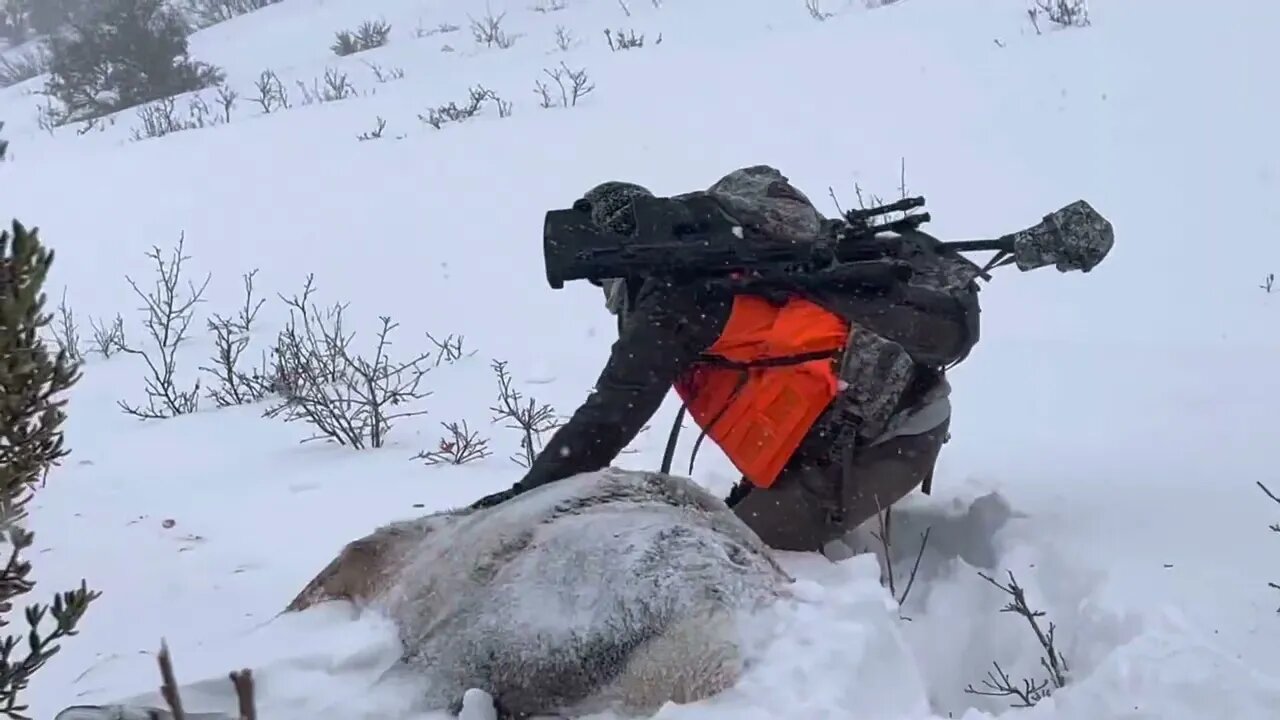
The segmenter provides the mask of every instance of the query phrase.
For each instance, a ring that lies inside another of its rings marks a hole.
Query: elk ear
[[[365,602],[384,589],[384,580],[389,564],[393,561],[391,549],[396,539],[388,533],[378,532],[350,543],[314,578],[304,588],[286,608],[286,612],[303,610],[314,605],[333,600],[345,600],[358,604]]]

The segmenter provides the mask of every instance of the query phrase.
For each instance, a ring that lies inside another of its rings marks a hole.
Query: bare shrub
[[[184,8],[193,25],[197,28],[202,29],[269,6],[280,2],[283,0],[186,0]]]
[[[465,353],[463,349],[464,337],[451,334],[439,341],[428,332],[427,338],[437,349],[434,365],[438,367],[442,363],[452,364],[464,357],[474,356],[475,352]]]
[[[433,36],[439,34],[443,34],[455,32],[461,29],[460,26],[445,22],[443,22],[432,28],[428,29],[419,24],[415,31],[415,37],[422,38]]]
[[[343,30],[335,33],[335,42],[329,47],[337,56],[347,56],[383,46],[387,44],[393,26],[383,21],[365,21],[353,31]]]
[[[263,400],[274,391],[275,384],[270,371],[264,366],[247,371],[242,368],[241,357],[249,345],[257,315],[266,300],[254,296],[254,278],[259,270],[255,270],[242,276],[244,295],[242,304],[235,316],[229,318],[215,313],[207,322],[207,328],[215,337],[215,352],[209,366],[201,366],[200,370],[212,376],[216,384],[206,390],[206,396],[219,407],[248,404]]]
[[[365,65],[369,67],[373,73],[377,82],[381,84],[395,80],[399,80],[405,78],[405,72],[403,68],[397,67],[386,69],[379,64],[366,62]]]
[[[0,137],[0,162],[6,161],[8,148],[8,143],[9,142]],[[2,131],[4,126],[4,122],[0,120],[0,131]]]
[[[512,379],[505,361],[494,360],[491,366],[498,381],[498,400],[490,409],[494,413],[493,422],[505,422],[508,428],[517,430],[521,433],[520,452],[511,456],[511,460],[522,467],[530,467],[543,446],[542,436],[560,426],[554,410],[550,405],[540,403],[533,397],[526,398],[512,386]]]
[[[64,353],[69,361],[77,365],[82,363],[84,359],[79,331],[72,309],[67,302],[65,288],[58,306],[56,319],[51,329],[54,341],[60,352]]]
[[[291,106],[287,89],[274,71],[268,69],[261,72],[255,85],[258,95],[250,99],[262,108],[264,114],[269,114],[277,110],[289,109]]]
[[[645,42],[645,35],[641,35],[637,36],[634,30],[623,30],[611,31],[605,28],[604,32],[608,44],[612,51],[617,52],[617,51],[643,47]],[[660,34],[654,44],[660,44],[662,39]]]
[[[833,13],[823,11],[820,6],[820,0],[805,0],[805,7],[810,16],[814,19],[821,22],[834,17]]]
[[[339,101],[356,96],[358,92],[354,85],[348,79],[347,74],[334,68],[327,68],[323,78],[314,79],[310,87],[301,81],[297,81],[297,85],[302,93],[304,107],[308,105]]]
[[[486,15],[480,19],[470,18],[470,27],[475,41],[488,47],[497,47],[501,49],[509,49],[521,35],[509,35],[502,29],[501,25],[506,13],[501,13],[495,16],[492,12],[487,10]]]
[[[218,100],[222,111],[215,110],[199,93],[188,98],[186,114],[179,113],[175,98],[165,98],[140,108],[135,112],[143,124],[131,130],[131,136],[134,141],[158,138],[177,132],[216,126],[230,122],[231,112],[238,96],[234,90],[221,86],[218,93]]]
[[[466,422],[441,423],[447,434],[439,440],[435,450],[419,452],[414,458],[422,460],[428,465],[438,465],[443,464],[460,465],[486,458],[491,455],[488,445],[488,439],[481,437],[478,432],[470,430]]]
[[[538,0],[538,2],[530,8],[533,12],[544,13],[556,12],[566,8],[565,0]]]
[[[555,82],[558,89],[558,99],[549,85],[540,80],[535,82],[535,93],[540,96],[540,106],[544,108],[558,107],[571,107],[576,106],[578,100],[593,91],[595,86],[590,80],[585,68],[578,70],[572,70],[562,61],[559,67],[554,69],[544,69],[543,72]]]
[[[1260,482],[1257,483],[1261,490],[1274,502],[1280,506],[1280,497],[1273,493],[1267,486]],[[1280,521],[1269,526],[1271,532],[1280,533]],[[1271,589],[1280,590],[1280,585],[1275,582],[1269,582],[1268,585]],[[1276,610],[1280,613],[1280,607]]]
[[[1060,27],[1085,27],[1091,25],[1088,11],[1087,0],[1035,0],[1035,6],[1028,9],[1028,16],[1037,33],[1042,34],[1039,22],[1040,17],[1047,17],[1051,22]]]
[[[883,580],[887,585],[890,593],[897,602],[900,609],[904,607],[914,583],[925,551],[927,547],[931,528],[926,529],[922,534],[919,547],[911,570],[901,594],[897,593],[897,575],[893,562],[893,541],[891,531],[891,508],[878,509],[877,516],[879,527],[879,531],[871,533],[881,544],[884,559]]]
[[[444,124],[452,122],[460,122],[479,114],[486,103],[493,103],[498,110],[499,117],[508,117],[512,109],[511,103],[503,100],[493,91],[480,86],[475,86],[469,90],[469,100],[461,106],[453,102],[430,109],[424,114],[417,114],[420,120],[436,129],[440,129]]]
[[[1263,282],[1258,286],[1269,294],[1273,292],[1275,285],[1276,277],[1275,273],[1270,273],[1264,277]],[[0,151],[0,156],[2,156],[2,151]],[[2,127],[2,123],[0,123],[0,127]]]
[[[18,602],[35,588],[31,562],[21,555],[33,545],[35,534],[23,527],[35,490],[68,453],[61,428],[65,420],[66,393],[80,380],[79,366],[62,352],[52,353],[41,334],[52,319],[44,310],[43,286],[54,257],[40,242],[36,228],[29,230],[14,220],[11,232],[0,232],[0,266],[6,270],[0,277],[0,391],[7,400],[0,404],[0,544],[8,544],[7,559],[0,568],[0,627],[9,627]],[[57,593],[51,604],[33,603],[23,608],[27,627],[23,633],[0,637],[0,712],[11,718],[25,718],[28,707],[19,701],[36,673],[61,649],[57,642],[75,634],[78,625],[89,606],[101,593],[89,590],[82,579],[79,589]],[[41,627],[51,615],[54,627]]]
[[[357,136],[357,140],[365,141],[381,139],[386,126],[386,120],[379,115],[376,119],[376,126],[374,130],[365,132]]]
[[[555,29],[555,43],[557,48],[561,51],[567,51],[576,44],[576,40],[571,31],[559,24]]]
[[[92,333],[93,350],[107,359],[125,347],[125,336],[122,316],[117,314],[110,325],[104,325],[90,317],[90,322]]]
[[[162,419],[195,412],[198,408],[200,384],[198,379],[191,390],[178,389],[176,377],[176,352],[186,339],[196,304],[200,303],[211,276],[207,276],[200,286],[188,282],[185,295],[181,287],[184,263],[191,258],[184,254],[185,232],[167,261],[157,246],[146,254],[154,263],[156,270],[153,288],[144,292],[132,278],[125,278],[143,303],[144,325],[153,348],[143,349],[121,342],[120,351],[143,358],[149,373],[145,380],[147,403],[145,407],[118,401],[118,406],[126,413],[142,419]]]
[[[1027,603],[1024,590],[1009,571],[1009,585],[1003,585],[984,573],[978,573],[986,581],[1011,597],[1012,601],[1000,610],[1024,617],[1045,653],[1039,662],[1048,675],[1046,679],[1038,680],[1023,678],[1016,685],[998,663],[993,662],[994,672],[988,672],[987,677],[982,683],[984,689],[975,688],[972,684],[966,687],[965,692],[976,695],[995,697],[1008,697],[1015,700],[1013,707],[1028,708],[1066,686],[1069,669],[1066,659],[1056,647],[1056,627],[1051,621],[1047,631],[1042,630],[1037,619],[1046,615],[1043,611],[1032,610]]]
[[[38,77],[46,73],[49,67],[49,53],[42,44],[19,53],[14,53],[4,57],[0,57],[0,88],[12,86]]]
[[[430,395],[418,390],[429,369],[424,364],[429,355],[420,355],[406,361],[393,361],[386,355],[391,345],[389,335],[398,327],[386,316],[382,317],[372,359],[351,351],[352,334],[348,334],[344,326],[345,304],[335,304],[323,312],[310,300],[314,290],[314,276],[308,276],[302,294],[284,300],[290,311],[290,321],[279,334],[275,345],[273,373],[280,399],[263,414],[267,417],[282,417],[286,422],[303,421],[314,427],[318,433],[302,441],[326,439],[357,449],[382,447],[394,421],[401,418],[425,414],[426,410],[395,410]]]

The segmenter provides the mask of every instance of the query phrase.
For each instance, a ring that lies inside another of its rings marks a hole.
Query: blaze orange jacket
[[[814,424],[839,392],[835,358],[847,342],[850,325],[843,318],[806,299],[792,298],[780,307],[758,296],[738,295],[720,338],[704,353],[704,358],[676,381],[675,388],[693,419],[755,487],[770,488]]]

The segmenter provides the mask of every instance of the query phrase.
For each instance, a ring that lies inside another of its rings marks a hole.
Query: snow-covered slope
[[[1055,626],[1073,683],[1027,712],[1031,718],[1270,718],[1280,702],[1280,592],[1280,538],[1267,530],[1280,516],[1254,483],[1280,484],[1276,462],[1280,297],[1257,286],[1280,267],[1275,30],[1280,4],[1250,1],[1093,0],[1092,27],[1034,32],[1022,0],[906,0],[870,11],[854,1],[817,23],[798,0],[629,0],[566,0],[564,10],[536,13],[525,0],[489,3],[516,41],[508,50],[475,45],[466,25],[486,12],[478,0],[289,0],[194,35],[193,55],[224,67],[241,97],[229,124],[131,143],[132,110],[101,131],[39,131],[31,82],[0,91],[0,111],[13,160],[0,165],[0,215],[38,226],[58,254],[53,280],[83,323],[124,313],[130,338],[143,337],[129,277],[149,284],[148,249],[184,240],[193,281],[213,274],[197,318],[235,312],[245,271],[266,299],[251,354],[267,347],[287,313],[275,293],[290,295],[314,272],[321,302],[349,301],[348,326],[367,344],[383,314],[397,320],[396,354],[430,350],[426,335],[463,334],[469,357],[428,374],[427,415],[400,421],[384,449],[359,451],[301,441],[309,429],[261,417],[261,407],[213,408],[171,420],[140,422],[121,413],[116,401],[141,401],[145,366],[136,356],[91,357],[72,401],[67,440],[75,453],[37,495],[36,596],[76,585],[82,576],[103,592],[76,636],[36,679],[28,697],[38,718],[72,703],[108,701],[155,687],[153,651],[167,637],[182,680],[222,679],[232,667],[258,667],[262,694],[277,709],[299,696],[379,707],[363,686],[396,651],[383,623],[310,614],[265,625],[342,544],[382,523],[465,502],[512,483],[517,434],[489,421],[496,387],[488,362],[505,359],[522,390],[568,414],[586,394],[612,341],[613,321],[587,283],[550,291],[541,272],[541,216],[604,179],[631,179],[668,194],[706,185],[737,165],[773,163],[817,199],[831,186],[846,207],[858,185],[893,196],[904,160],[908,190],[928,196],[935,233],[959,239],[1009,231],[1082,196],[1114,222],[1119,242],[1108,261],[1090,275],[1002,272],[984,293],[983,342],[954,376],[956,414],[931,498],[911,498],[897,517],[899,593],[923,527],[933,526],[921,573],[898,619],[871,555],[833,566],[818,558],[786,557],[813,602],[793,608],[795,630],[741,688],[712,702],[662,711],[670,719],[980,717],[1008,713],[1009,700],[967,694],[997,662],[1014,677],[1043,677],[1036,638],[978,572],[1015,576]],[[493,438],[493,457],[458,468],[425,467],[410,456],[439,442],[442,422],[464,420]],[[588,72],[596,88],[573,108],[540,109],[533,84],[561,64]],[[417,118],[429,108],[463,100],[478,84],[515,105],[435,130]],[[380,17],[394,26],[390,45],[344,59],[331,55],[332,32]],[[676,406],[672,398],[618,465],[655,468]],[[303,107],[295,82],[321,78],[329,67],[346,73],[360,96]],[[291,88],[295,107],[263,116],[249,100],[266,68]],[[179,353],[181,379],[194,382],[212,351],[212,337],[200,331]],[[719,493],[732,483],[731,467],[706,447],[693,476]],[[645,34],[645,47],[611,53],[605,27]],[[578,38],[564,53],[556,48],[557,25]],[[367,63],[404,75],[381,84]],[[444,22],[462,29],[416,37]],[[381,118],[382,138],[359,141]]]

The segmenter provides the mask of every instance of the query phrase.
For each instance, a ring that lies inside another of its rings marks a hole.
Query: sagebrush
[[[19,599],[34,589],[30,563],[21,556],[34,542],[34,534],[22,526],[36,487],[44,482],[52,468],[68,455],[61,427],[66,419],[65,396],[80,378],[79,366],[62,351],[53,352],[41,335],[53,319],[45,310],[44,286],[54,255],[40,243],[37,230],[13,221],[12,232],[0,232],[0,360],[0,543],[9,545],[7,562],[0,569],[0,627],[9,627]],[[73,635],[90,604],[101,595],[82,580],[80,588],[56,594],[51,603],[29,603],[24,609],[27,631],[0,639],[0,712],[11,718],[28,718],[21,696],[33,677],[60,649],[59,641]],[[52,617],[53,628],[44,627],[45,617]]]
[[[386,45],[392,28],[390,24],[383,21],[364,21],[355,31],[343,30],[335,33],[335,42],[330,46],[332,51],[339,56],[347,56]]]

